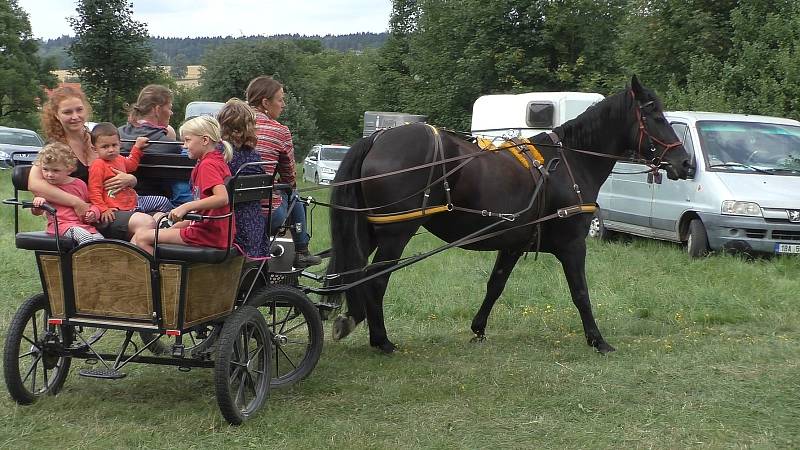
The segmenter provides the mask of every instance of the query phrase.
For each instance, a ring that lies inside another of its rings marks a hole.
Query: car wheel
[[[702,257],[708,255],[710,250],[708,240],[707,233],[701,219],[693,219],[689,225],[689,232],[687,242],[687,250],[689,255],[694,258]]]
[[[314,182],[315,184],[319,184],[319,177],[318,173],[315,173],[314,178]]]
[[[616,233],[612,231],[605,228],[602,219],[596,212],[591,219],[588,235],[590,238],[599,239],[603,241],[607,241],[611,240],[615,237]]]

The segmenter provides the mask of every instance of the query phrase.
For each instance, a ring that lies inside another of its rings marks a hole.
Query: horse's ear
[[[638,79],[638,78],[635,74],[632,76],[631,83],[631,87],[635,97],[640,100],[643,92],[643,89],[641,84]]]

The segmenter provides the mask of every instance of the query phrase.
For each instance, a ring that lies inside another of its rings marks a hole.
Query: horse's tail
[[[336,274],[346,274],[326,281],[325,286],[343,285],[365,276],[358,269],[366,266],[369,256],[375,248],[370,224],[363,213],[338,208],[340,207],[355,208],[365,208],[360,182],[333,187],[331,198],[330,220],[332,249],[327,272],[328,276]],[[353,144],[338,168],[334,183],[343,182],[360,178],[363,160],[373,145],[376,133],[369,137],[361,139]],[[358,290],[350,290],[346,292],[348,314],[358,323],[365,318],[365,300],[358,295]],[[330,296],[333,303],[340,303],[340,296],[336,294]],[[347,275],[345,272],[356,271]]]

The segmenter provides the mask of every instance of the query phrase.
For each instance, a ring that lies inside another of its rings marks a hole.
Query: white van
[[[546,132],[578,116],[589,107],[603,100],[605,96],[595,93],[569,92],[531,92],[533,93],[486,95],[480,97],[474,102],[471,125],[472,136],[493,137],[530,137],[542,132]]]
[[[733,250],[751,253],[800,254],[800,121],[762,116],[698,112],[668,112],[664,114],[693,158],[696,171],[688,180],[670,180],[663,176],[640,173],[647,168],[641,164],[618,162],[612,174],[601,188],[598,199],[601,210],[591,223],[590,236],[604,238],[618,232],[677,242],[686,242],[689,255],[698,257],[711,251]]]

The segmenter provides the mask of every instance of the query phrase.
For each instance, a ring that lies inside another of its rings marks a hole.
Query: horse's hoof
[[[391,342],[387,340],[386,341],[380,344],[372,344],[371,342],[371,346],[376,348],[380,350],[383,354],[391,354],[395,352],[396,348],[396,346]]]
[[[596,346],[596,350],[600,353],[604,355],[608,354],[608,353],[616,351],[616,349],[612,346],[604,342],[602,343],[601,343]]]
[[[356,325],[354,319],[348,316],[338,315],[334,321],[332,329],[333,339],[338,340],[342,339],[350,334],[354,329]]]
[[[479,334],[474,336],[470,339],[471,344],[472,343],[482,343],[486,341],[486,336],[482,334]]]

